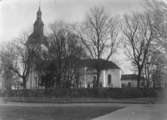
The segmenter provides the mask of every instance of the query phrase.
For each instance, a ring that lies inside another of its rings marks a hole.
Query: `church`
[[[121,86],[121,69],[114,63],[110,61],[102,60],[98,61],[94,59],[87,59],[85,60],[79,60],[77,61],[81,63],[81,65],[79,69],[83,72],[82,73],[79,79],[79,80],[81,83],[80,87],[86,88],[93,87],[93,80],[94,82],[96,78],[95,69],[96,63],[100,64],[102,68],[100,80],[101,87],[109,87],[120,88]],[[29,37],[26,43],[27,48],[31,58],[31,64],[30,70],[27,81],[26,86],[27,89],[33,89],[42,88],[40,85],[40,73],[37,69],[36,71],[36,66],[38,63],[37,59],[35,59],[41,57],[37,55],[41,52],[43,48],[48,48],[49,44],[48,46],[47,38],[44,34],[43,30],[44,28],[44,24],[42,20],[42,13],[40,7],[39,7],[36,15],[36,19],[34,23],[33,30],[32,34]]]
[[[40,78],[39,79],[40,74],[36,69],[36,63],[39,61],[36,61],[36,58],[39,58],[39,54],[42,50],[43,48],[47,48],[48,46],[47,42],[47,38],[44,34],[43,30],[44,28],[44,24],[42,20],[42,13],[40,7],[39,5],[39,7],[36,15],[36,19],[34,23],[33,30],[32,34],[30,35],[26,43],[26,46],[28,50],[28,54],[31,55],[28,57],[31,57],[30,70],[27,81],[26,86],[28,89],[32,89],[39,88],[39,84]]]

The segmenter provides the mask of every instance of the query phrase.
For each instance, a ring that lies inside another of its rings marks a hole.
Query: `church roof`
[[[98,59],[84,59],[86,60],[81,60],[81,64],[84,66],[91,68],[97,68],[98,67],[103,70],[108,69],[119,69],[121,68],[117,66],[119,65],[117,65],[111,61],[106,60],[102,59],[96,60]]]
[[[70,62],[70,61],[75,63],[75,65],[77,65],[79,67],[88,67],[90,69],[96,69],[98,66],[101,70],[114,69],[120,69],[120,67],[111,61],[109,61],[102,59],[99,60],[95,59],[82,59],[75,57],[70,57],[72,56],[65,58],[67,59],[62,59],[62,63],[65,62]],[[48,64],[52,63],[53,64],[57,64],[58,61],[56,60],[54,60],[54,63],[50,61],[45,61],[44,64]]]
[[[84,59],[78,58],[75,56],[70,56],[66,58],[67,60],[72,61],[74,62],[75,60],[75,64],[79,64],[81,66],[91,68],[96,68],[97,66],[101,68],[99,69],[120,69],[120,67],[113,62],[108,60],[102,59],[97,60],[99,59],[89,59],[91,58],[87,59]]]
[[[26,43],[26,45],[31,45],[35,44],[33,45],[38,44],[43,44],[47,46],[48,46],[47,39],[47,37],[43,35],[36,34],[32,33],[29,37]]]

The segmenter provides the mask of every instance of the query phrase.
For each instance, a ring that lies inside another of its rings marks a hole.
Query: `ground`
[[[89,120],[112,112],[122,107],[118,106],[112,105],[105,105],[87,104],[80,104],[82,105],[76,104],[61,104],[63,105],[56,104],[58,105],[52,104],[28,104],[22,103],[23,104],[14,103],[16,104],[11,104],[5,103],[7,104],[1,104],[0,107],[0,120]]]
[[[167,104],[135,104],[131,105],[133,104],[129,105],[131,104],[125,106],[127,107],[124,108],[109,114],[93,119],[94,120],[167,120]]]
[[[0,120],[39,120],[37,119],[44,120],[167,120],[167,104],[165,103],[161,103],[151,104],[153,103],[145,104],[131,104],[111,103],[84,103],[80,104],[75,103],[71,104],[51,104],[31,103],[0,103]]]

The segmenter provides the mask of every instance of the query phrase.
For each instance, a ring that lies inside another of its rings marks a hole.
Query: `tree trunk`
[[[141,69],[138,69],[137,82],[137,88],[140,88],[140,83],[141,73]]]
[[[101,70],[97,69],[97,79],[95,83],[97,84],[94,86],[99,87],[100,83],[99,85],[100,79],[100,71]]]
[[[21,78],[23,79],[23,88],[25,91],[26,87],[26,78],[25,77]]]
[[[58,73],[56,81],[56,86],[57,88],[61,88],[61,73]]]
[[[57,67],[58,65],[57,73],[58,71],[57,76],[55,83],[56,83],[56,87],[61,88],[62,86],[61,80],[62,78],[62,71],[63,67],[61,57],[59,55],[58,63]],[[54,87],[55,87],[55,86],[54,85]]]
[[[146,82],[147,83],[146,87],[149,88],[150,87],[150,83],[148,78]]]
[[[153,88],[155,88],[156,87],[155,82],[155,80],[153,80]]]

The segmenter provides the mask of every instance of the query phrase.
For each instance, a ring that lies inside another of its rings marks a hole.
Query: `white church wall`
[[[34,89],[38,88],[38,76],[36,72],[31,72],[29,75],[26,85],[27,89]]]
[[[100,83],[102,86],[103,87],[110,87],[117,88],[121,88],[121,73],[120,69],[110,69],[108,70],[102,70],[100,76]],[[80,76],[81,81],[84,81],[82,86],[86,88],[89,87],[93,87],[93,81],[96,77],[97,80],[96,74],[96,71],[94,70],[87,70],[84,75],[83,73],[81,77]],[[111,83],[109,86],[108,81],[108,75],[111,75]]]
[[[107,69],[109,70],[104,70],[102,71],[103,75],[103,87],[110,87],[117,88],[121,88],[121,73],[120,69]],[[108,76],[111,75],[111,83],[109,86],[108,81]]]

